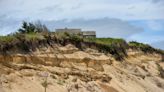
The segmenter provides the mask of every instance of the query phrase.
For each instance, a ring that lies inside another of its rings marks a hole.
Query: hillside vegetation
[[[163,54],[163,51],[152,47],[151,46],[146,44],[140,43],[133,41],[128,43],[124,40],[123,39],[107,38],[83,38],[77,35],[73,35],[66,33],[62,34],[58,34],[54,32],[50,32],[45,25],[40,24],[42,23],[36,23],[38,24],[23,22],[23,24],[21,28],[16,33],[5,36],[0,36],[0,53],[2,54],[21,53],[29,53],[36,50],[36,48],[38,48],[44,46],[51,46],[54,44],[58,44],[64,46],[71,43],[81,50],[83,50],[86,48],[91,48],[96,49],[100,52],[102,52],[106,54],[110,54],[113,55],[114,58],[118,60],[123,60],[127,55],[126,51],[129,49],[141,50],[142,51],[145,53],[156,53]]]

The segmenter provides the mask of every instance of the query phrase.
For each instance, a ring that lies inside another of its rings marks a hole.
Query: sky
[[[129,41],[136,41],[141,42],[152,45],[157,48],[164,49],[164,0],[0,0],[0,35],[4,35],[15,32],[21,25],[23,21],[34,22],[39,20],[43,23],[50,29],[53,31],[57,28],[66,28],[64,27],[73,28],[81,28],[87,31],[89,30],[97,32],[97,37],[106,37],[123,38]]]

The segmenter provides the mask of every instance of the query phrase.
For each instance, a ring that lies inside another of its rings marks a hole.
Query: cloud
[[[13,32],[17,30],[17,29],[20,25],[21,21],[19,20],[17,20],[9,18],[8,17],[7,15],[1,15],[0,18],[0,35],[6,35]]]
[[[66,27],[72,27],[83,28],[87,30],[96,30],[99,37],[104,37],[102,36],[109,37],[120,37],[129,39],[131,38],[134,40],[138,40],[142,42],[146,42],[150,43],[158,41],[164,40],[163,36],[163,32],[164,30],[163,25],[164,15],[164,0],[0,0],[0,34],[7,34],[14,31],[20,27],[21,23],[21,21],[25,20],[32,21],[40,20],[45,22],[51,29]],[[142,21],[140,22],[131,23],[130,21]],[[160,20],[158,21],[155,20]]]
[[[164,0],[152,0],[153,3],[164,3]]]
[[[151,43],[151,47],[152,46],[156,48],[163,49],[164,51],[164,40],[162,41]]]
[[[57,10],[61,12],[63,11],[62,7],[59,5],[51,5],[53,6],[49,6],[42,8],[44,9],[40,9],[40,11],[45,12],[52,10],[51,11],[51,12],[55,10]]]
[[[57,28],[66,28],[64,27],[73,28],[82,28],[84,30],[92,30],[97,32],[98,37],[111,37],[126,38],[130,36],[138,33],[143,32],[143,30],[142,28],[131,25],[126,21],[125,21],[118,19],[102,18],[98,19],[88,19],[90,20],[83,19],[67,20],[68,19],[55,21],[43,21],[51,30],[55,30]],[[0,34],[7,34],[15,31],[21,26],[21,22],[23,21],[18,20],[8,19],[4,19],[4,20],[0,22],[1,28],[1,32]]]
[[[119,19],[103,18],[99,19],[90,19],[88,20],[84,19],[68,20],[52,21],[48,21],[44,22],[52,29],[59,28],[66,28],[64,27],[73,28],[82,28],[84,30],[93,30],[97,32],[98,37],[113,37],[126,38],[130,36],[144,31],[143,30],[142,28],[131,25],[127,22]]]
[[[163,10],[164,12],[164,6],[159,7],[153,3],[149,3],[152,1],[148,0],[2,0],[4,1],[0,1],[0,15],[3,14],[7,14],[11,16],[9,17],[22,19],[27,18],[35,20],[35,19],[50,20],[72,19],[77,18],[83,18],[87,19],[96,18],[104,18],[102,17],[116,18],[126,20],[131,20],[146,19],[144,20],[151,19],[164,19],[164,15]],[[155,1],[158,2],[160,1]]]

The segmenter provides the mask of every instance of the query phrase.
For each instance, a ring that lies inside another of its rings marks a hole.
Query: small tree
[[[18,29],[19,33],[26,33],[26,32],[28,28],[28,26],[27,22],[24,21],[22,27],[23,28]]]
[[[36,30],[36,32],[49,32],[49,30],[46,26],[46,25],[43,24],[39,21],[38,20],[35,24]]]
[[[27,33],[34,33],[35,32],[35,28],[36,28],[34,24],[30,23],[29,23],[27,31]]]
[[[35,25],[31,23],[28,23],[24,21],[22,26],[23,27],[18,30],[20,34],[21,33],[23,34],[26,33],[31,33],[35,32]]]
[[[49,30],[46,26],[46,25],[40,23],[42,22],[39,21],[34,24],[35,23],[28,23],[24,21],[22,24],[22,26],[18,31],[18,32],[23,34],[28,33],[36,33],[45,32],[49,32]]]

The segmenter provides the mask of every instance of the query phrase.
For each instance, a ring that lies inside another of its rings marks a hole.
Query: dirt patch
[[[105,92],[118,92],[116,89],[107,85],[102,83],[98,83],[100,86],[104,91]]]

